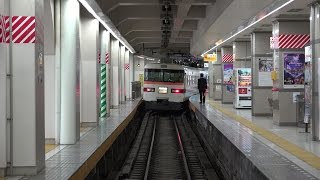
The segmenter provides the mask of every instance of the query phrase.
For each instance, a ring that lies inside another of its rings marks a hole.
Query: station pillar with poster
[[[235,108],[251,108],[252,103],[251,98],[252,97],[251,86],[252,79],[251,68],[237,68],[235,69],[234,70],[234,77],[235,83],[234,81],[235,89],[235,96],[234,103],[233,103]]]

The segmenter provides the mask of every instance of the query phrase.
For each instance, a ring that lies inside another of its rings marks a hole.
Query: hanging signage
[[[270,49],[278,49],[279,47],[279,37],[270,37]]]
[[[215,54],[205,54],[204,57],[204,61],[211,62],[216,62],[217,60],[217,55]]]
[[[310,46],[306,46],[305,49],[305,60],[306,64],[307,62],[311,62],[311,47]]]

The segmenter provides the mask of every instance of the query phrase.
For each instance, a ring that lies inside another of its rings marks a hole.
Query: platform
[[[29,177],[9,177],[6,179],[12,180],[16,180],[21,179],[25,180],[29,179],[42,180],[50,180],[73,179],[84,179],[96,165],[97,161],[108,149],[115,140],[120,133],[126,126],[132,118],[141,102],[141,98],[134,101],[129,101],[125,104],[120,105],[119,109],[111,109],[110,117],[106,119],[99,122],[101,124],[97,127],[93,128],[81,137],[80,141],[73,145],[67,145],[46,160],[46,165],[45,169],[40,172],[37,176]]]
[[[217,130],[237,149],[261,172],[269,179],[316,179],[320,178],[320,158],[308,150],[297,145],[290,141],[290,138],[286,139],[277,134],[272,131],[255,124],[250,119],[248,113],[240,112],[243,110],[235,110],[230,106],[225,106],[220,103],[209,100],[204,104],[199,104],[199,96],[192,96],[190,99],[190,106],[198,117],[199,121],[205,126],[207,130],[211,132]],[[211,125],[217,129],[213,130],[208,130]],[[238,162],[236,158],[233,163]],[[241,164],[241,166],[245,166],[245,164]],[[244,113],[248,116],[243,116]],[[208,124],[208,120],[211,124]]]

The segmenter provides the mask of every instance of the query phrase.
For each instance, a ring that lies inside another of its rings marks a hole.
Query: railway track
[[[120,173],[119,174],[118,179],[156,179],[207,179],[219,179],[206,156],[196,136],[193,132],[186,119],[185,114],[175,115],[166,115],[155,113],[147,112],[142,122],[141,127],[132,148],[129,153]]]

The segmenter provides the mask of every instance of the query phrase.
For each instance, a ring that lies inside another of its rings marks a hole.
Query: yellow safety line
[[[47,153],[56,148],[58,146],[55,144],[45,144],[45,153]]]
[[[212,101],[207,102],[216,109],[220,111],[227,116],[239,122],[243,125],[260,135],[265,138],[272,142],[283,149],[300,159],[316,169],[320,170],[320,157],[310,152],[305,150],[294,144],[263,128],[259,127],[250,121],[245,118],[238,115],[229,110],[227,110],[217,103]]]

